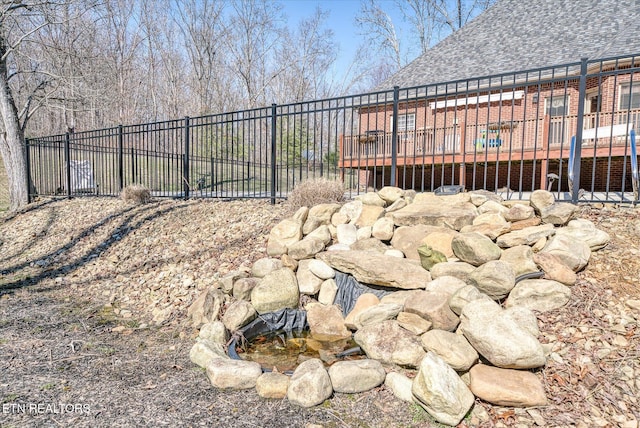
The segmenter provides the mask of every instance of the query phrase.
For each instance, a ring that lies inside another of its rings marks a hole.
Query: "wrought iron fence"
[[[315,177],[342,178],[348,196],[390,185],[430,192],[443,185],[462,185],[468,190],[487,189],[508,198],[523,198],[527,193],[543,187],[553,191],[559,200],[635,202],[637,198],[637,159],[630,131],[640,128],[640,55],[601,59],[451,82],[282,105],[197,117],[27,139],[27,152],[30,180],[30,195],[117,195],[127,184],[138,183],[149,187],[154,195],[166,197],[261,198],[284,199],[298,182]],[[573,180],[570,185],[567,167],[571,163]],[[620,124],[626,125],[625,132],[619,132]]]

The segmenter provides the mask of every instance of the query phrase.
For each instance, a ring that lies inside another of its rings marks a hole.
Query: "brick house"
[[[596,192],[613,187],[625,191],[630,181],[624,176],[628,170],[629,136],[603,135],[607,125],[628,124],[628,128],[640,129],[640,54],[640,0],[542,0],[531,2],[516,0],[498,0],[495,4],[458,31],[443,40],[376,88],[377,95],[371,95],[357,107],[358,121],[352,134],[343,136],[340,145],[340,167],[357,169],[361,183],[375,188],[391,183],[392,161],[397,166],[395,182],[403,187],[427,190],[446,184],[462,184],[469,188],[529,190],[547,187],[548,173],[558,174],[557,190],[567,190],[566,171],[571,136],[577,131],[579,108],[583,108],[583,129],[596,128],[603,130],[592,140],[583,140],[581,178],[582,187]],[[584,73],[585,91],[580,97],[580,72]]]

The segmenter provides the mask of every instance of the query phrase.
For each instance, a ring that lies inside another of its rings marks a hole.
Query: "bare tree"
[[[232,4],[234,14],[228,27],[231,33],[227,47],[230,55],[230,64],[231,70],[237,78],[244,97],[243,107],[250,108],[267,104],[271,102],[266,95],[268,87],[273,81],[287,67],[275,59],[275,54],[282,37],[284,20],[281,14],[281,5],[265,0],[235,0]]]
[[[376,0],[363,0],[361,4],[361,9],[359,14],[356,18],[356,23],[361,29],[361,34],[367,38],[368,44],[377,46],[376,52],[385,59],[391,62],[396,70],[400,68],[404,65],[402,58],[400,42],[395,26],[390,16],[384,11]]]
[[[60,18],[60,8],[67,6],[69,2],[37,0],[1,0],[0,5],[0,114],[2,121],[2,132],[0,136],[0,151],[8,178],[10,201],[10,210],[15,210],[28,203],[28,183],[25,146],[25,130],[30,119],[37,110],[46,103],[52,93],[56,93],[56,81],[58,77],[51,73],[47,66],[30,54],[34,52],[34,46],[40,46],[39,37],[45,29],[72,17]]]
[[[333,37],[333,32],[325,27],[328,13],[317,7],[310,17],[302,19],[294,30],[286,32],[283,36],[283,40],[278,49],[278,59],[286,67],[273,85],[274,101],[279,102],[297,102],[310,99],[315,99],[333,95],[330,91],[328,72],[337,59],[337,46]]]
[[[402,19],[409,24],[409,30],[411,37],[403,38],[397,31],[397,27],[391,18],[383,9],[379,0],[362,0],[360,12],[356,19],[356,23],[360,28],[368,43],[376,45],[375,52],[378,56],[373,60],[370,67],[377,76],[368,76],[373,81],[378,81],[398,70],[418,55],[425,53],[434,43],[465,25],[468,21],[491,5],[496,0],[396,0],[392,5],[401,12]],[[415,50],[416,45],[420,50]]]

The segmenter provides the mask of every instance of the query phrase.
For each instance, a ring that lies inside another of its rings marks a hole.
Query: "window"
[[[562,95],[560,96],[554,96],[545,98],[545,112],[552,117],[564,116],[568,114],[569,97],[566,95]]]
[[[601,108],[602,104],[601,97],[600,93],[596,91],[596,92],[587,93],[586,97],[585,108],[585,113],[596,113],[601,112]]]
[[[636,109],[640,108],[640,83],[628,83],[620,85],[620,98],[619,109],[622,110],[632,109]]]
[[[414,112],[410,114],[404,114],[398,116],[398,131],[412,131],[416,129],[416,125],[415,120],[416,116]],[[390,128],[393,129],[393,116],[390,119]]]

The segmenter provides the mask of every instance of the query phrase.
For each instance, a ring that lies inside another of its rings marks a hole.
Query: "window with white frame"
[[[557,96],[556,95],[545,98],[545,113],[552,117],[566,116],[568,113],[569,99],[568,95],[561,95]]]
[[[640,82],[632,83],[625,83],[620,85],[619,110],[635,109],[640,109]]]
[[[412,131],[416,129],[416,117],[415,113],[411,113],[405,114],[398,115],[398,126],[397,131]],[[390,117],[390,129],[393,129],[393,117]]]

